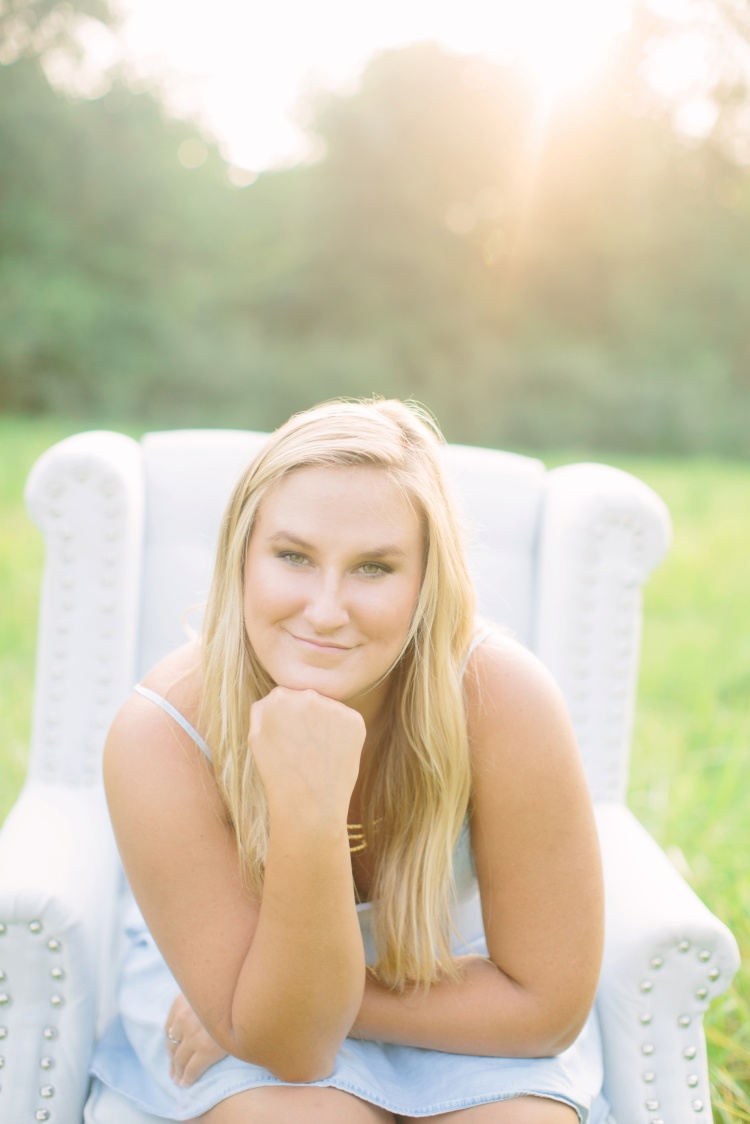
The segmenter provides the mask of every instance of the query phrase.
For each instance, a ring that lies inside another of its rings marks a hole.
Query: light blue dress
[[[601,1041],[594,1011],[576,1042],[558,1056],[547,1058],[490,1058],[347,1038],[340,1049],[332,1075],[313,1085],[337,1088],[399,1115],[416,1117],[433,1115],[525,1095],[548,1097],[576,1108],[581,1124],[614,1124],[602,1091]],[[180,990],[148,930],[135,902],[131,897],[126,920],[127,949],[119,979],[118,1014],[97,1047],[92,1064],[92,1075],[130,1099],[139,1109],[167,1119],[181,1121],[197,1117],[231,1095],[254,1087],[284,1084],[264,1068],[228,1057],[211,1067],[191,1088],[179,1088],[170,1078],[164,1024],[173,1001]],[[454,954],[487,953],[468,825],[464,827],[453,858],[457,900],[453,916],[460,937],[453,939]],[[138,690],[172,715],[210,757],[210,750],[186,719],[161,697],[138,686]],[[357,907],[368,964],[376,960],[371,928],[372,904],[366,903]]]

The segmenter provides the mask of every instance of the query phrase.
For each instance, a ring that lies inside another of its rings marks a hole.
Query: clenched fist
[[[249,746],[264,784],[272,813],[274,806],[294,809],[301,816],[308,814],[318,821],[345,822],[350,799],[357,777],[366,731],[364,720],[358,712],[311,689],[301,691],[277,687],[251,708]]]

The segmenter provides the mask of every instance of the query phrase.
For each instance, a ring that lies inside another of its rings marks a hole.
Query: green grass
[[[658,462],[633,460],[622,464],[650,484],[669,505],[675,527],[673,548],[646,588],[644,638],[629,801],[634,811],[679,865],[697,893],[736,935],[744,963],[730,992],[713,1004],[706,1023],[716,1121],[750,1121],[750,868],[748,864],[748,799],[750,788],[750,465],[703,460]]]
[[[673,548],[646,588],[643,653],[633,751],[630,803],[635,813],[661,843],[708,906],[731,927],[747,962],[750,955],[750,866],[748,862],[747,806],[750,782],[750,464],[705,460],[646,459],[600,456],[644,479],[663,497],[671,511],[675,530]],[[0,819],[5,817],[22,782],[29,735],[38,588],[42,559],[41,540],[24,511],[21,497],[24,480],[33,461],[50,443],[87,426],[77,422],[0,419],[0,581],[4,595],[0,630]],[[731,991],[713,1004],[706,1023],[716,1122],[750,1121],[750,973],[743,965]],[[555,456],[554,464],[578,458]]]

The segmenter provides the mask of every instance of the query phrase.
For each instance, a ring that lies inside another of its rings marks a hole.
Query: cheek
[[[373,604],[370,609],[373,627],[385,641],[400,646],[408,631],[419,593],[418,588],[414,589],[411,583],[397,590],[392,589],[385,595],[377,599],[377,603]]]
[[[261,561],[248,570],[245,588],[245,607],[246,619],[261,621],[273,616],[276,612],[291,603],[293,588],[283,574],[276,567],[266,566]]]
[[[246,587],[244,607],[244,615],[245,631],[253,646],[257,648],[258,643],[262,643],[263,634],[268,622],[270,608],[267,596],[257,585]]]

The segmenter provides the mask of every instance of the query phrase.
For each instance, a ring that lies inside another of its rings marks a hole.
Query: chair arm
[[[2,1091],[3,1120],[50,1120],[57,1124],[80,1124],[88,1083],[88,1066],[99,1026],[110,1014],[102,1007],[100,983],[107,963],[112,974],[115,898],[119,882],[119,864],[101,788],[70,789],[28,783],[0,832],[0,988],[0,1052],[3,1056]]]
[[[597,1001],[604,1051],[605,1091],[617,1120],[627,1124],[693,1119],[698,1112],[710,1120],[710,1099],[705,1041],[701,1022],[710,1000],[727,989],[739,965],[739,952],[732,933],[702,903],[628,809],[621,804],[603,804],[596,807],[605,881],[606,916],[604,961]]]
[[[641,588],[666,551],[670,536],[670,520],[666,507],[652,489],[629,474],[606,465],[577,464],[554,469],[548,475],[540,529],[537,578],[538,596],[532,648],[556,678],[565,695],[594,801],[624,800],[640,648],[641,616]]]
[[[96,788],[100,783],[102,750],[108,728],[135,681],[138,649],[145,504],[142,454],[138,442],[121,434],[94,431],[71,436],[46,451],[32,467],[25,490],[27,509],[45,538],[45,560],[42,586],[28,779],[35,783]]]

